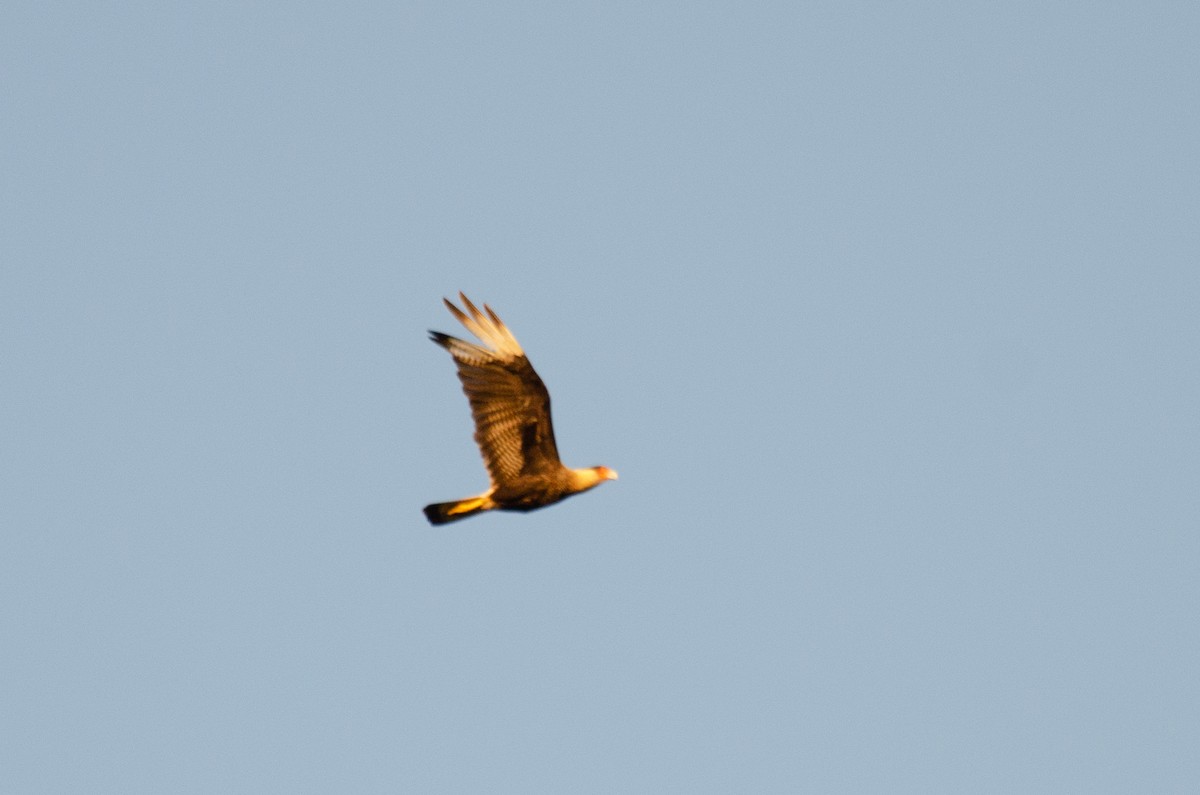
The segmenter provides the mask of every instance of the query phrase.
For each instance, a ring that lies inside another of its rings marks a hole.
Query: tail
[[[456,521],[486,511],[491,507],[484,495],[461,500],[443,503],[430,504],[424,507],[423,511],[429,522],[433,525],[441,525]]]

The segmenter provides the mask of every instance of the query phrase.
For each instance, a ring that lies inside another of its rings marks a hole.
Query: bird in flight
[[[465,313],[446,298],[443,302],[458,321],[484,344],[478,345],[435,331],[429,331],[431,339],[451,353],[471,409],[476,429],[474,437],[490,476],[490,488],[478,496],[425,506],[424,513],[432,525],[447,524],[488,510],[532,511],[590,489],[607,480],[617,480],[617,472],[603,466],[570,470],[560,462],[552,427],[549,393],[511,332],[486,303],[482,312],[460,291]]]

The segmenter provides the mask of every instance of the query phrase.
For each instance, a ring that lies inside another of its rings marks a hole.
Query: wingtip
[[[482,303],[483,311],[467,297],[464,291],[459,291],[458,296],[462,304],[462,309],[448,298],[443,297],[443,302],[453,317],[480,340],[491,352],[502,357],[512,358],[525,355],[522,348],[513,335],[493,309],[486,303]]]
[[[446,307],[457,320],[469,329],[471,329],[467,315],[458,307],[448,299],[443,298]]]
[[[459,295],[465,307],[473,318],[478,319],[482,317],[482,314],[476,306],[466,297],[464,293],[460,291]]]

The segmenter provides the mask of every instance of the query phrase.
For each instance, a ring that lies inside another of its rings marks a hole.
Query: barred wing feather
[[[454,316],[484,344],[478,345],[438,332],[430,332],[432,339],[451,353],[464,391],[468,398],[476,428],[475,437],[493,486],[497,487],[523,476],[561,468],[552,427],[548,391],[528,360],[516,339],[496,314],[485,304],[482,312],[460,292],[465,313],[448,300],[444,302]]]

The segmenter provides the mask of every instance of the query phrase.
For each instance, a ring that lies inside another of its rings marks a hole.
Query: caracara
[[[445,298],[444,303],[457,320],[484,344],[478,345],[435,331],[429,332],[432,340],[451,352],[476,425],[475,437],[490,477],[491,487],[481,495],[451,502],[432,504],[423,509],[432,525],[446,524],[487,510],[532,511],[617,478],[617,472],[603,466],[569,470],[560,461],[553,434],[549,393],[511,332],[487,304],[482,313],[461,291],[459,295],[467,314]]]

